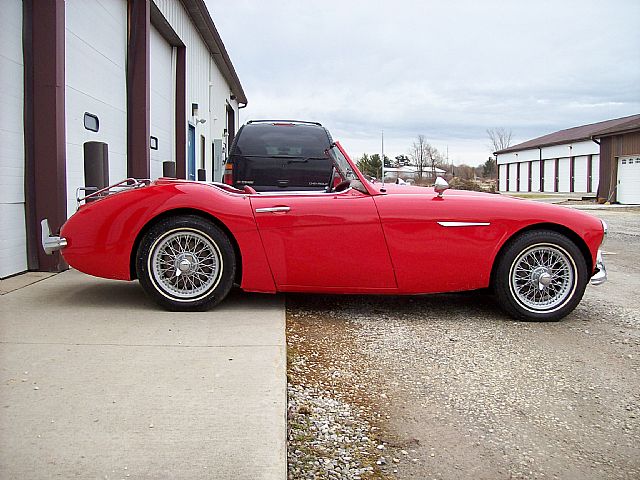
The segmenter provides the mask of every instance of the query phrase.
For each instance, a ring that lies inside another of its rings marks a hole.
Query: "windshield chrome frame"
[[[369,195],[380,195],[381,193],[375,189],[360,171],[342,147],[340,143],[336,140],[327,151],[336,168],[342,177],[343,174],[339,167],[338,160],[335,155],[334,148],[337,149],[347,162],[352,171],[367,191]]]

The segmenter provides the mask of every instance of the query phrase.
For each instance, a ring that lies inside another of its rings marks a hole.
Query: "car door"
[[[282,291],[306,291],[356,293],[396,290],[396,283],[388,250],[376,207],[372,197],[353,189],[338,193],[259,194],[249,196],[260,234],[277,287]]]

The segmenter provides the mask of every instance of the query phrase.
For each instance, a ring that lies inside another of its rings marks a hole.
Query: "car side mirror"
[[[434,187],[434,191],[438,194],[438,197],[442,197],[444,191],[450,188],[449,184],[448,183],[445,179],[441,177],[437,177],[435,181]]]

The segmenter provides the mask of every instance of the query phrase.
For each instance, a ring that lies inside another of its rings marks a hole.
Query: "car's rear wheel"
[[[235,274],[236,263],[233,248],[226,234],[211,222],[197,216],[186,215],[164,219],[151,227],[141,240],[136,260],[136,272],[141,284],[149,296],[160,305],[170,310],[203,310],[213,306],[225,298],[232,286]]]
[[[588,279],[587,265],[584,256],[574,242],[560,233],[546,230],[538,230],[524,233],[510,242],[498,262],[494,278],[494,289],[499,304],[504,310],[515,318],[531,321],[558,321],[573,311],[582,298]]]

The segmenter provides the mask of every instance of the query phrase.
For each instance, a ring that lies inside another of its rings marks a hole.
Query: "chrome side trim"
[[[286,206],[281,206],[277,207],[259,208],[255,209],[256,214],[257,213],[278,212],[286,212],[290,211],[290,207]]]
[[[437,223],[442,226],[445,227],[458,227],[479,226],[489,226],[491,222],[466,222],[444,221],[438,221]]]
[[[600,285],[604,283],[607,279],[607,274],[605,265],[603,259],[601,250],[599,249],[597,253],[596,265],[595,272],[596,272],[591,278],[590,283],[593,285]]]
[[[47,218],[41,221],[41,237],[42,245],[43,249],[47,255],[51,255],[55,252],[67,246],[67,239],[57,236],[52,236]]]

